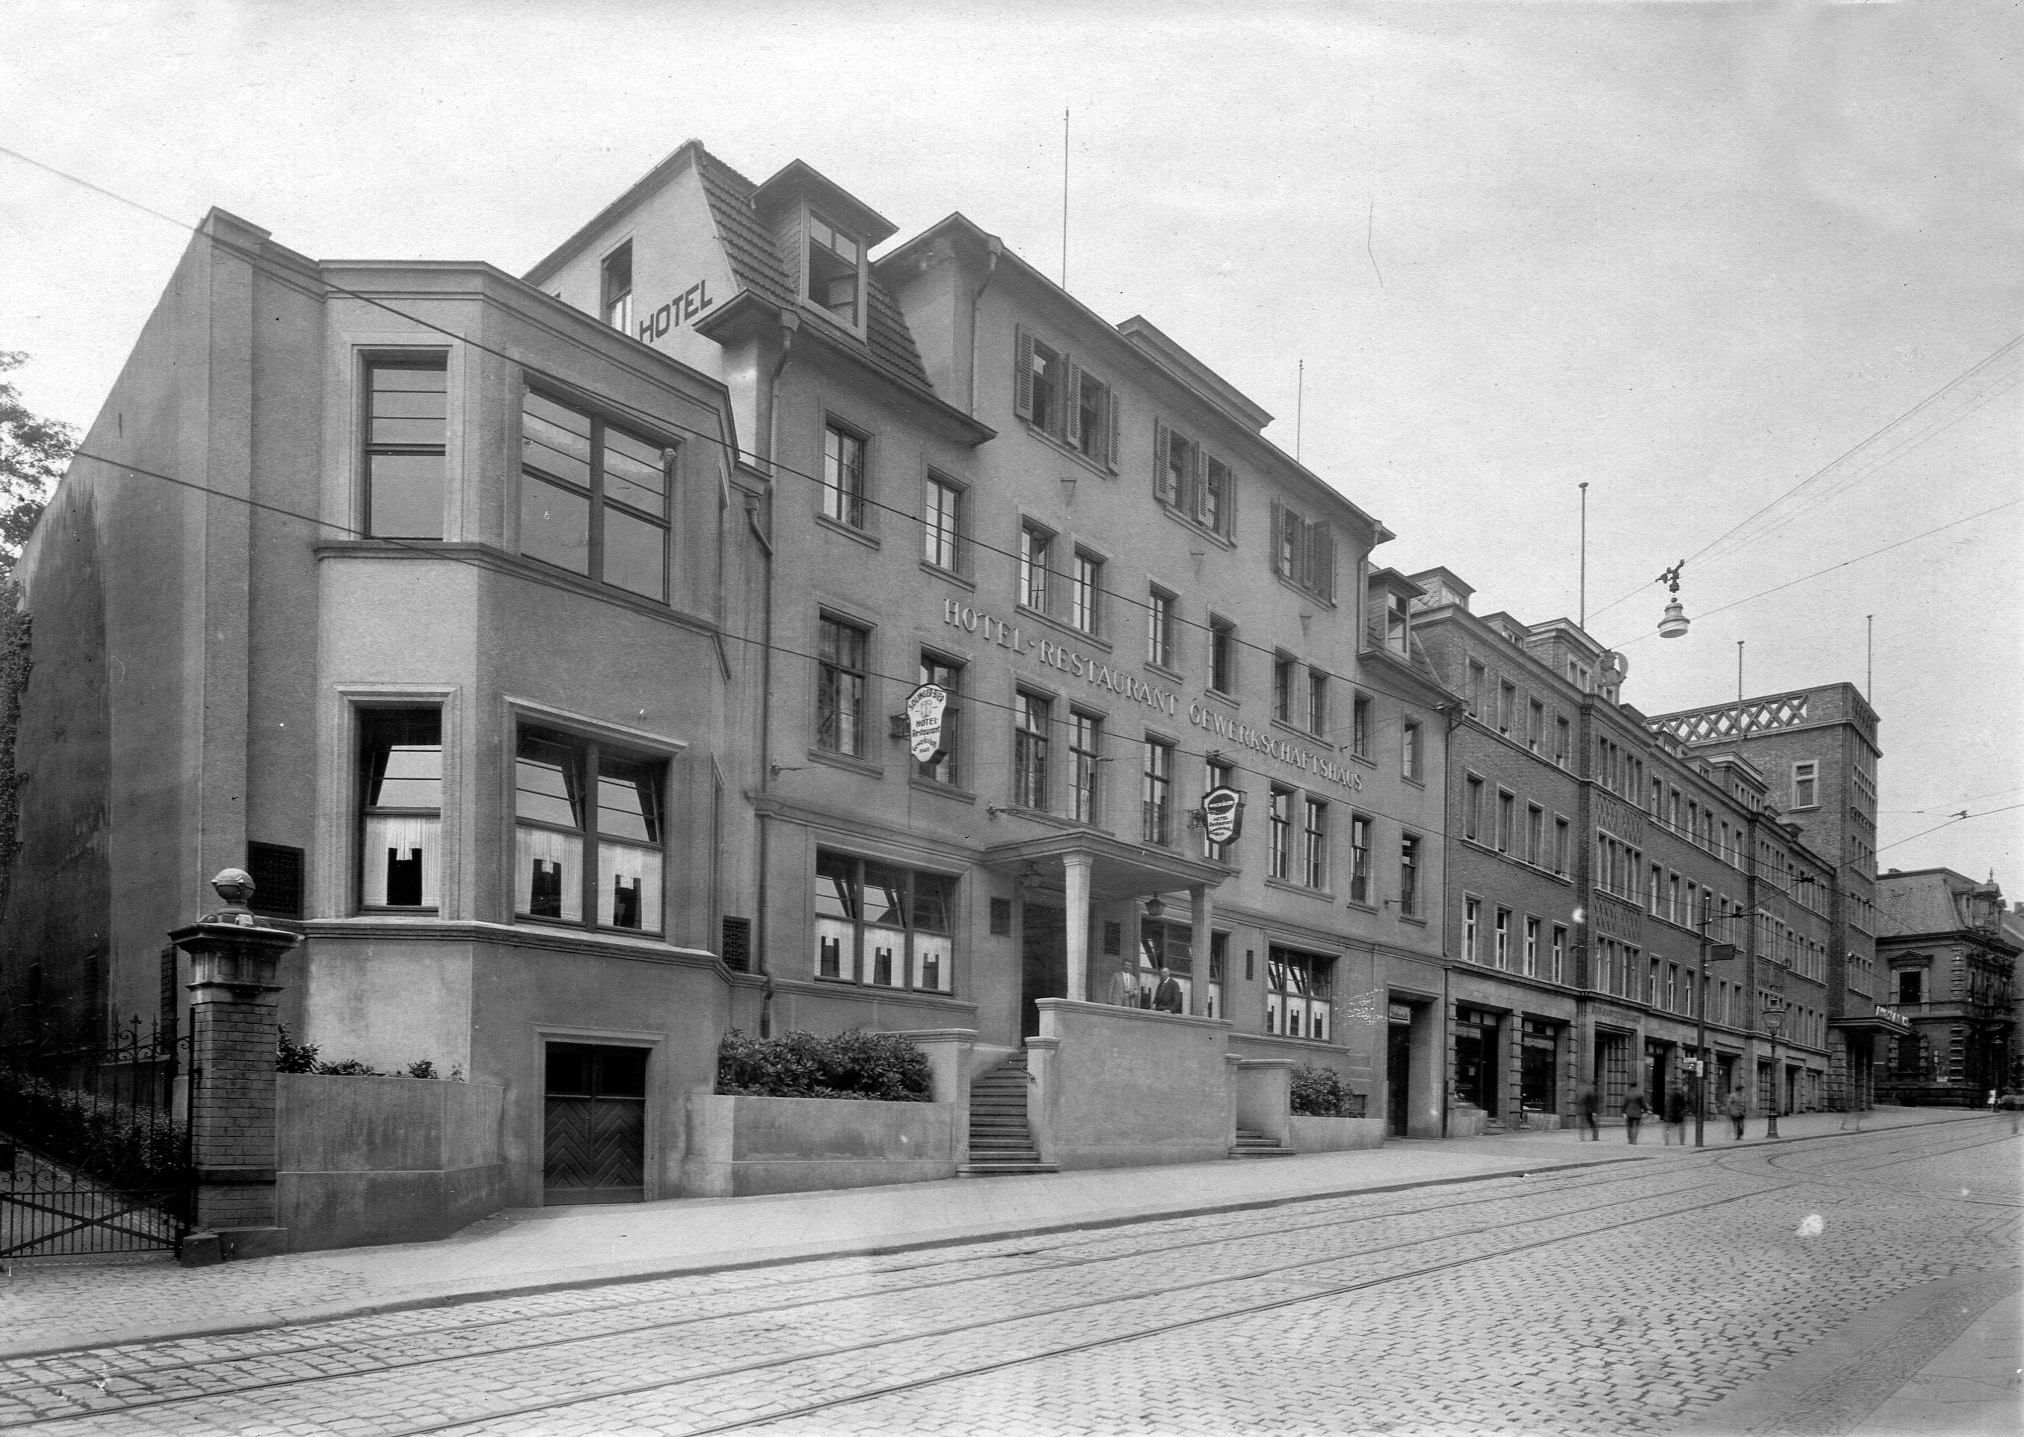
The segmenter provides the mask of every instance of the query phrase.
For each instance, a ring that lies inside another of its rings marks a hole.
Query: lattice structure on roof
[[[1688,744],[1735,738],[1798,726],[1807,721],[1807,695],[1802,693],[1752,700],[1674,717],[1663,722],[1663,731]]]

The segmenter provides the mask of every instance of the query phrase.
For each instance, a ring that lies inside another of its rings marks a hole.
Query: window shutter
[[[1333,602],[1335,588],[1335,551],[1331,526],[1325,522],[1316,522],[1309,528],[1310,566],[1310,585],[1318,596]]]
[[[1114,388],[1106,386],[1104,397],[1104,406],[1107,413],[1108,435],[1108,446],[1105,457],[1106,466],[1112,474],[1119,471],[1119,454],[1120,406],[1117,394]]]
[[[1015,414],[1021,418],[1032,419],[1033,336],[1022,327],[1016,329],[1015,362]]]
[[[1163,422],[1156,419],[1155,430],[1154,459],[1155,470],[1154,493],[1161,502],[1178,505],[1179,501],[1168,460],[1172,439],[1171,432]]]
[[[1270,531],[1267,554],[1269,566],[1274,573],[1287,577],[1292,577],[1281,563],[1283,527],[1286,518],[1282,505],[1275,499],[1270,502]]]
[[[1193,488],[1193,510],[1198,522],[1205,522],[1206,492],[1210,474],[1210,458],[1200,446],[1196,444],[1191,451],[1191,472]]]
[[[1223,499],[1223,508],[1221,533],[1225,537],[1234,541],[1236,534],[1237,493],[1239,486],[1237,472],[1232,468],[1226,466],[1224,477],[1225,489]]]
[[[1081,370],[1069,357],[1063,356],[1061,363],[1065,391],[1060,408],[1063,416],[1062,434],[1067,444],[1079,448],[1082,442],[1081,427]]]

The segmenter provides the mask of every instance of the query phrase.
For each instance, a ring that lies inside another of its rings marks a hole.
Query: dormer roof
[[[831,221],[849,230],[870,249],[897,233],[897,226],[802,160],[796,158],[751,191],[751,201],[756,211],[763,215],[775,214],[782,206],[804,199]]]

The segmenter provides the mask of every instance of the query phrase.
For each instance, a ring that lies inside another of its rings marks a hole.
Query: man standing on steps
[[[1158,1011],[1175,1014],[1183,1012],[1182,992],[1179,985],[1167,967],[1163,966],[1159,969],[1159,981],[1154,993],[1153,1008]]]

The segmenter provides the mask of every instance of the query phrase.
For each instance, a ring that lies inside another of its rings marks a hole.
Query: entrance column
[[[1207,884],[1190,884],[1192,942],[1191,961],[1191,975],[1187,1012],[1192,1016],[1201,1016],[1205,1009],[1210,973],[1212,903]]]
[[[1088,1002],[1088,941],[1090,914],[1090,877],[1093,859],[1089,853],[1070,853],[1063,856],[1067,913],[1066,920],[1067,998],[1080,1002]]]

